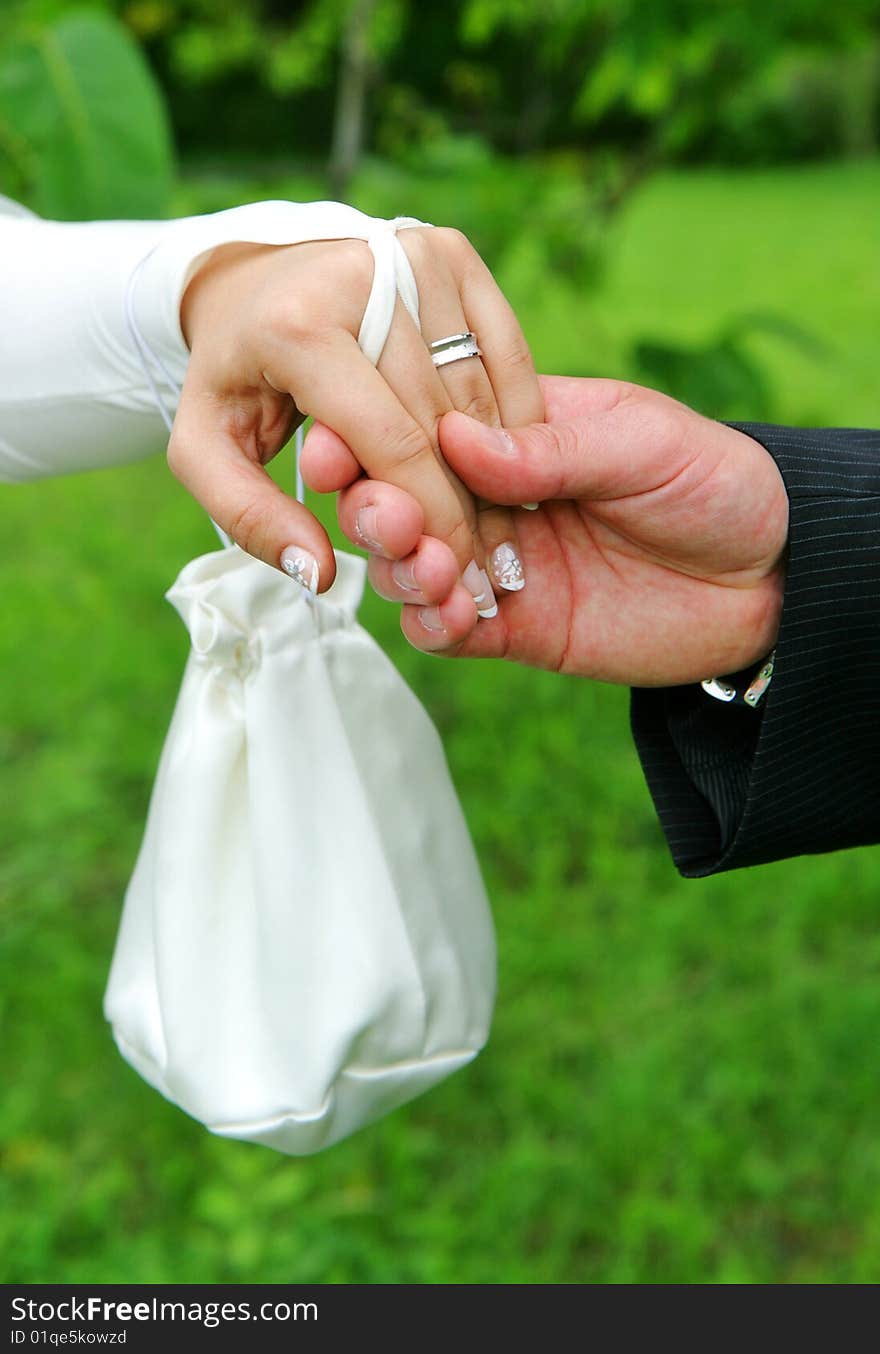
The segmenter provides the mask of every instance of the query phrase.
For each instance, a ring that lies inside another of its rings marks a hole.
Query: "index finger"
[[[366,473],[373,479],[385,481],[411,494],[425,509],[425,531],[450,546],[463,572],[474,557],[474,538],[461,501],[445,471],[427,430],[409,413],[370,361],[362,354],[353,335],[337,331],[327,335],[323,342],[295,352],[281,348],[267,377],[272,385],[292,393],[299,408],[329,426],[352,450]]]
[[[185,385],[168,446],[168,463],[173,473],[241,549],[288,574],[310,592],[324,591],[333,583],[336,571],[335,557],[328,534],[310,511],[280,488],[261,465],[248,456],[224,424],[215,400],[190,393]]]

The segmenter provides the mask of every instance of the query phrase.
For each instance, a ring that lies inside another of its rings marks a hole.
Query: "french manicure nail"
[[[366,505],[357,512],[355,527],[359,540],[366,548],[377,551],[382,551],[382,546],[378,539],[378,511],[375,505]]]
[[[525,577],[522,563],[512,542],[504,542],[494,549],[491,559],[492,571],[495,579],[499,586],[508,591],[513,592],[521,590],[525,585]]]
[[[280,558],[281,566],[285,573],[306,590],[313,594],[317,593],[319,577],[319,568],[316,559],[307,551],[297,546],[290,545],[283,550]]]
[[[391,574],[394,581],[403,589],[407,591],[421,591],[414,575],[414,565],[412,561],[399,560],[392,565]]]
[[[462,581],[478,605],[485,599],[486,586],[482,572],[475,561],[471,561],[466,567],[462,575]]]
[[[497,613],[497,607],[489,578],[486,572],[480,569],[475,561],[471,561],[462,574],[462,581],[474,599],[478,614],[482,618],[493,618]]]
[[[420,622],[426,630],[435,633],[445,631],[445,626],[441,620],[439,606],[420,608],[417,613]]]
[[[483,583],[483,602],[477,601],[477,614],[482,619],[490,619],[495,617],[499,611],[489,576],[485,570],[480,570]]]

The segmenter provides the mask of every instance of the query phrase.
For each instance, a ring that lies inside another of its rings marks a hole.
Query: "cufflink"
[[[775,650],[764,660],[751,679],[740,697],[737,688],[730,679],[711,677],[702,681],[701,686],[707,694],[717,700],[727,703],[735,702],[744,704],[751,708],[756,708],[765,694],[771,682],[774,670]]]

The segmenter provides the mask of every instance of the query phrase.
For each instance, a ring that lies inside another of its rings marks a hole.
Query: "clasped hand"
[[[606,681],[641,686],[682,684],[737,670],[763,658],[774,645],[781,608],[789,503],[776,463],[758,442],[661,394],[623,381],[541,377],[547,422],[501,432],[455,412],[443,416],[438,439],[447,463],[475,495],[494,504],[540,503],[538,511],[483,509],[477,519],[485,557],[519,558],[525,585],[505,596],[495,620],[475,626],[472,605],[455,580],[454,562],[438,542],[431,540],[418,504],[394,487],[365,480],[340,436],[323,427],[311,429],[302,464],[306,479],[322,490],[340,490],[339,519],[345,534],[356,543],[358,517],[369,509],[381,549],[372,551],[369,574],[380,595],[403,604],[402,627],[410,642],[422,650],[476,657],[498,657]],[[401,584],[408,574],[416,591]]]
[[[314,516],[276,485],[264,468],[307,414],[328,425],[356,451],[359,469],[419,503],[424,527],[452,561],[476,619],[475,605],[494,611],[472,496],[441,457],[436,433],[443,413],[457,408],[493,425],[526,423],[542,416],[541,394],[528,349],[517,320],[484,263],[456,230],[415,227],[400,230],[398,237],[412,265],[419,290],[421,334],[399,299],[377,370],[361,352],[356,341],[372,283],[373,259],[366,243],[354,239],[279,246],[236,244],[219,247],[193,278],[182,300],[181,322],[191,355],[168,451],[170,467],[216,521],[245,550],[322,592],[334,581],[335,563],[329,537]],[[471,329],[486,335],[481,358],[434,368],[428,346],[434,340]],[[369,508],[357,522],[356,544],[374,550],[379,542]]]
[[[241,547],[278,568],[297,559],[295,577],[324,591],[336,571],[330,542],[320,522],[272,481],[264,468],[307,414],[315,417],[302,457],[303,477],[314,490],[339,493],[339,520],[348,539],[370,553],[370,579],[381,596],[402,604],[402,627],[409,641],[426,652],[503,658],[589,677],[641,686],[685,683],[757,662],[774,645],[781,605],[789,504],[776,464],[759,443],[654,391],[612,380],[536,376],[519,324],[483,262],[458,231],[414,227],[399,232],[419,285],[421,334],[399,301],[378,370],[361,354],[356,338],[373,278],[369,247],[353,240],[280,246],[224,245],[196,275],[183,298],[182,323],[192,354],[168,453],[173,471]],[[427,344],[466,329],[478,334],[483,355],[434,368]],[[501,603],[496,614],[486,569]]]

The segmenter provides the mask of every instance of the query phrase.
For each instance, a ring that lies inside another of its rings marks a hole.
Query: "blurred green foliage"
[[[458,664],[419,657],[401,640],[393,610],[368,597],[363,617],[428,706],[442,733],[493,898],[500,948],[500,996],[490,1045],[473,1066],[414,1104],[319,1157],[300,1161],[213,1138],[149,1089],[118,1057],[100,1010],[120,904],[140,838],[151,781],[185,658],[185,633],[161,595],[186,559],[215,545],[206,519],[157,459],[135,467],[3,490],[0,730],[4,814],[0,815],[0,1070],[0,1277],[7,1282],[873,1283],[880,1260],[880,1114],[875,1051],[880,1020],[880,853],[872,849],[685,883],[674,873],[631,746],[625,691],[498,664]],[[740,313],[772,312],[824,335],[822,359],[753,329],[741,339],[762,358],[779,417],[796,422],[865,422],[876,416],[878,163],[780,171],[661,173],[622,210],[609,234],[605,275],[589,297],[559,273],[537,284],[531,247],[503,253],[503,280],[544,369],[616,373],[644,331],[683,347],[732,329]],[[321,174],[245,180],[220,171],[184,179],[175,206],[186,211],[274,193],[313,197]],[[391,175],[371,161],[353,183],[353,198],[383,212],[435,202],[431,175]],[[446,203],[453,221],[473,192],[467,174]]]
[[[587,178],[597,210],[612,210],[646,173],[669,161],[756,163],[872,152],[880,135],[880,6],[876,0],[775,0],[742,0],[736,5],[698,0],[561,0],[451,0],[441,7],[404,0],[90,0],[92,14],[114,15],[141,44],[166,93],[178,143],[185,155],[237,151],[257,160],[294,154],[326,157],[342,120],[355,116],[357,146],[401,162],[456,137],[477,138],[494,152],[529,154],[575,148],[587,153]],[[80,7],[68,0],[6,0],[0,19],[0,45],[14,31],[44,36]],[[131,67],[131,58],[95,48],[92,79]],[[145,118],[125,98],[119,108],[127,125]],[[340,92],[355,81],[357,112]],[[14,154],[14,143],[0,132],[0,153]]]
[[[269,0],[107,0],[145,41],[182,118],[188,145],[205,148],[221,144],[284,152],[294,144],[319,150],[328,144],[333,84],[345,28],[360,3],[372,72],[374,135],[386,145],[398,139],[401,119],[407,122],[410,140],[431,140],[440,128],[480,136],[498,150],[533,150],[575,145],[651,156],[753,158],[765,161],[850,150],[863,153],[876,144],[880,115],[880,11],[875,0],[775,0],[743,0],[735,5],[694,0],[550,0],[452,0],[440,7],[402,0],[317,0],[292,5]]]
[[[6,11],[0,18],[0,189],[29,203],[40,213],[60,219],[163,215],[167,208],[174,173],[170,129],[162,94],[143,56],[127,31],[108,14],[77,10],[40,16]]]
[[[732,418],[746,409],[752,411],[752,419],[768,418],[773,405],[773,394],[768,372],[752,350],[749,341],[758,333],[773,336],[818,362],[827,355],[827,348],[799,323],[778,315],[739,315],[720,330],[716,336],[698,344],[681,344],[657,337],[640,337],[633,345],[632,366],[641,383],[672,393],[688,405],[710,411],[715,418]]]
[[[736,6],[677,0],[645,6],[626,0],[452,0],[442,11],[407,0],[312,0],[292,5],[270,0],[96,0],[87,8],[61,0],[11,0],[0,16],[0,187],[52,216],[156,216],[167,210],[173,170],[170,123],[187,165],[204,167],[219,158],[226,176],[237,161],[243,182],[289,172],[291,161],[327,164],[327,183],[316,182],[311,195],[352,196],[352,177],[365,163],[383,201],[417,178],[425,220],[450,220],[472,236],[490,264],[503,274],[511,257],[544,288],[551,276],[588,292],[602,276],[610,222],[633,193],[665,164],[683,160],[763,162],[873,150],[880,126],[880,6],[875,1],[747,0]],[[626,356],[626,370],[720,416],[743,404],[766,417],[774,400],[765,372],[739,316],[732,330],[706,332],[685,347],[670,345],[662,334],[642,333]],[[796,343],[811,341],[808,325],[800,325]]]

